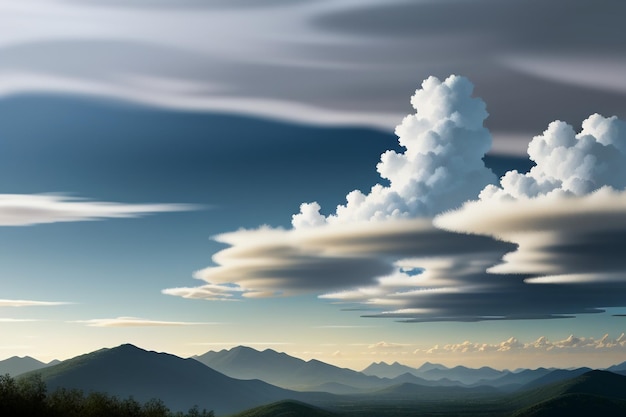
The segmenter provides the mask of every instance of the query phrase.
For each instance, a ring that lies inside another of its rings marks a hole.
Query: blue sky
[[[493,0],[429,2],[324,0],[84,2],[58,1],[0,1],[0,194],[1,247],[0,356],[29,355],[48,361],[126,342],[186,356],[243,344],[359,368],[373,361],[396,360],[417,366],[424,360],[503,367],[586,364],[599,367],[623,360],[626,342],[619,337],[624,330],[624,294],[622,252],[625,174],[621,169],[626,133],[621,120],[587,119],[593,113],[626,118],[624,40],[618,1],[512,2],[505,7]],[[525,174],[531,166],[526,150],[532,139],[532,159],[540,166],[531,174],[498,178],[513,169]],[[362,190],[349,208],[337,211],[352,190]],[[438,125],[445,118],[457,123],[451,132]],[[421,134],[438,131],[434,146]],[[413,125],[402,118],[412,114],[424,121]],[[451,214],[439,215],[470,200],[476,200]],[[421,84],[433,74],[441,84]],[[405,274],[415,268],[425,268],[423,275]],[[416,88],[424,93],[411,105]]]

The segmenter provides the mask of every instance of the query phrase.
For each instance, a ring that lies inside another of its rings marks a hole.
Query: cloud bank
[[[539,352],[562,353],[566,351],[577,350],[597,351],[604,350],[624,350],[626,347],[626,337],[623,333],[615,339],[610,338],[607,333],[598,339],[591,337],[582,337],[571,335],[564,339],[555,341],[551,341],[547,337],[542,336],[533,341],[525,343],[513,337],[498,343],[485,343],[466,341],[460,343],[456,343],[443,345],[436,345],[431,348],[425,349],[418,349],[413,352],[417,354],[421,353],[434,354],[460,353],[464,354],[498,352],[502,353],[509,352],[518,352],[522,351],[533,352]]]
[[[0,226],[26,226],[47,223],[102,220],[109,218],[129,218],[140,217],[148,214],[166,212],[196,210],[197,206],[182,204],[128,204],[108,202],[91,201],[58,195],[43,194],[39,195],[17,194],[0,194]]]
[[[411,99],[416,113],[405,118],[395,131],[405,152],[385,152],[376,168],[383,179],[367,193],[356,190],[348,194],[345,203],[326,216],[317,202],[305,203],[292,218],[292,229],[261,228],[227,233],[215,238],[229,247],[213,255],[214,265],[199,271],[194,276],[206,283],[198,287],[167,289],[166,294],[214,300],[280,296],[315,292],[320,298],[351,306],[376,308],[365,317],[386,318],[409,322],[569,318],[578,314],[601,313],[605,307],[626,307],[626,265],[621,247],[626,235],[626,124],[616,117],[606,118],[595,113],[583,122],[580,133],[562,121],[550,123],[546,131],[529,142],[528,155],[535,165],[528,173],[508,172],[499,180],[481,162],[491,143],[491,136],[482,124],[487,115],[483,101],[472,96],[472,84],[463,77],[451,76],[442,82],[433,77],[426,80]]]

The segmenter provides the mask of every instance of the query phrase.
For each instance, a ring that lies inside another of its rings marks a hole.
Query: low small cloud
[[[447,353],[465,353],[488,352],[508,352],[524,348],[524,344],[520,343],[518,339],[512,337],[497,344],[478,343],[467,341],[455,344],[436,345],[429,349],[423,350],[418,349],[414,353],[419,353],[424,352],[428,354]]]
[[[188,299],[197,299],[213,301],[241,301],[237,298],[234,298],[235,294],[243,292],[244,290],[238,286],[234,285],[207,284],[196,287],[184,287],[170,288],[162,290],[162,294],[176,296]]]
[[[84,324],[90,327],[156,327],[185,326],[204,325],[215,324],[217,323],[199,322],[162,321],[145,319],[133,317],[119,317],[117,318],[113,318],[97,319],[74,321],[74,323],[79,323]]]
[[[395,343],[391,343],[383,341],[376,343],[368,346],[369,349],[379,349],[390,350],[401,349],[406,347],[410,345],[405,344]]]
[[[618,349],[626,351],[626,337],[623,332],[619,337],[612,339],[607,333],[598,339],[591,337],[580,337],[573,335],[561,340],[551,341],[546,336],[542,336],[532,341],[524,343],[512,336],[508,339],[498,343],[483,343],[467,341],[454,344],[436,345],[430,348],[415,350],[414,354],[446,354],[450,353],[457,354],[467,354],[521,352],[549,352],[554,353],[572,350],[585,350],[589,351],[606,350],[614,350]]]
[[[29,300],[7,299],[0,299],[0,307],[21,307],[44,306],[58,306],[63,305],[74,304],[69,302],[62,302],[40,301]]]
[[[40,320],[30,319],[24,319],[6,318],[0,318],[0,323],[13,323],[32,322],[38,321]]]
[[[64,222],[90,221],[117,218],[134,218],[156,213],[196,210],[198,206],[186,204],[131,204],[108,202],[94,201],[53,194],[0,194],[0,226],[27,226],[39,224]]]

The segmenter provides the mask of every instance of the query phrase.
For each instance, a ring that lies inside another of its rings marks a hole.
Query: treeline
[[[131,397],[124,399],[102,393],[92,392],[86,394],[80,390],[60,388],[48,394],[46,385],[38,374],[16,379],[7,374],[0,377],[0,416],[23,417],[214,417],[214,411],[200,410],[195,406],[186,413],[170,411],[160,399],[153,399],[142,404]]]

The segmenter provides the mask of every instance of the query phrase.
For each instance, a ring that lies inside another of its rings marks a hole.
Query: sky
[[[623,250],[626,229],[626,37],[622,22],[626,4],[616,0],[509,0],[140,0],[0,0],[0,358],[28,355],[47,362],[125,343],[186,357],[241,345],[280,351],[358,370],[377,360],[418,366],[425,361],[502,368],[549,366],[606,366],[626,360],[626,265]]]

